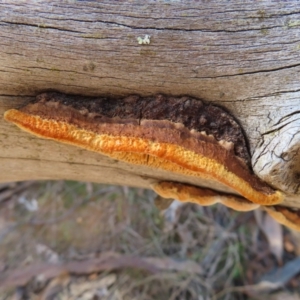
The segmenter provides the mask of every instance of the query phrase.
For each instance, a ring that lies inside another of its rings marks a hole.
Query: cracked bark
[[[207,3],[192,3],[137,1],[133,2],[113,2],[109,1],[65,3],[58,1],[27,1],[25,5],[17,1],[0,2],[0,115],[7,109],[20,106],[39,93],[46,90],[56,90],[60,92],[93,96],[99,95],[124,96],[131,94],[146,96],[158,93],[177,95],[186,94],[224,107],[236,117],[243,127],[248,139],[254,171],[265,181],[288,194],[285,204],[300,207],[300,157],[299,150],[300,132],[300,84],[299,80],[300,64],[299,23],[300,11],[297,3],[256,3],[255,8],[250,0],[248,3],[215,1]],[[150,178],[183,181],[182,176],[130,165],[112,160],[98,154],[35,138],[8,124],[0,118],[0,182],[33,179],[61,179],[88,180],[107,183],[129,185],[149,188]],[[143,37],[147,34],[151,36],[151,44],[139,45],[136,37]],[[197,184],[194,180],[184,178],[185,181]]]

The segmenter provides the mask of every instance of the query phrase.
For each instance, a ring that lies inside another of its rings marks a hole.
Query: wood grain
[[[300,90],[299,73],[300,69],[299,22],[300,12],[297,2],[261,2],[217,1],[204,2],[140,1],[63,2],[59,1],[28,1],[24,3],[15,0],[0,2],[0,113],[25,103],[39,93],[49,89],[67,93],[87,95],[124,96],[135,93],[144,96],[158,94],[189,95],[224,106],[236,117],[243,127],[247,136],[252,156],[252,164],[256,173],[271,185],[288,193],[290,197],[286,204],[300,207],[299,198],[299,132]],[[48,141],[42,141],[20,132],[0,118],[0,181],[32,179],[77,179],[149,187],[148,178],[175,179],[168,173],[159,173],[110,160],[99,155]],[[136,38],[151,35],[151,44],[139,45]]]

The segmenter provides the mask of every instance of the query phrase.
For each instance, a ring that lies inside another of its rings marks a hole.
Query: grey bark
[[[131,94],[149,95],[159,93],[178,95],[187,94],[227,108],[240,122],[247,136],[252,157],[252,164],[256,174],[273,186],[289,194],[285,204],[300,207],[299,194],[300,161],[299,148],[300,83],[299,79],[300,63],[300,8],[297,2],[246,1],[242,3],[238,1],[181,2],[173,1],[81,1],[29,1],[24,2],[16,1],[0,1],[0,115],[6,110],[21,105],[42,91],[51,90],[75,94],[125,96]],[[164,179],[183,180],[179,176],[114,161],[98,154],[36,138],[22,132],[0,118],[1,155],[0,160],[0,182],[30,179],[72,179],[131,185],[149,188],[152,179]],[[137,39],[150,35],[150,44],[139,44]]]

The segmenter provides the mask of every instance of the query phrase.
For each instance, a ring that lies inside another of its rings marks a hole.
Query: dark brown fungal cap
[[[231,115],[219,107],[204,103],[203,101],[186,96],[182,97],[177,97],[161,95],[143,98],[135,95],[120,99],[96,98],[68,95],[57,93],[43,93],[37,97],[33,103],[37,102],[44,103],[59,103],[65,106],[73,108],[83,114],[92,114],[99,122],[102,118],[105,123],[130,123],[137,124],[144,120],[166,120],[175,123],[181,124],[187,129],[198,132],[204,132],[208,135],[212,135],[216,141],[232,143],[234,154],[244,162],[250,168],[250,159],[244,135],[240,126]],[[38,114],[42,116],[42,110]]]
[[[254,175],[249,165],[249,158],[244,137],[239,126],[230,115],[226,113],[220,108],[215,108],[211,105],[205,105],[200,101],[186,97],[179,98],[160,96],[142,98],[135,96],[131,96],[124,99],[89,98],[53,93],[45,93],[38,96],[36,100],[19,110],[25,113],[72,124],[79,128],[94,132],[116,136],[123,136],[141,138],[161,143],[168,143],[181,146],[194,152],[217,161],[227,169],[247,182],[254,188],[266,194],[271,194],[275,191]],[[217,131],[216,124],[223,124],[224,128]],[[222,145],[224,141],[233,147],[228,149]],[[213,122],[213,117],[221,123]],[[233,141],[239,143],[237,148]],[[211,121],[204,122],[204,118]],[[190,108],[193,103],[194,109]],[[218,142],[219,137],[223,139]],[[218,134],[216,138],[213,134]]]

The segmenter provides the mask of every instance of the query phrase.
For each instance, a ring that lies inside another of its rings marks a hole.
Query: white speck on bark
[[[144,38],[140,37],[137,38],[138,44],[142,45],[143,44],[150,44],[150,40],[151,36],[149,35],[145,35]]]

